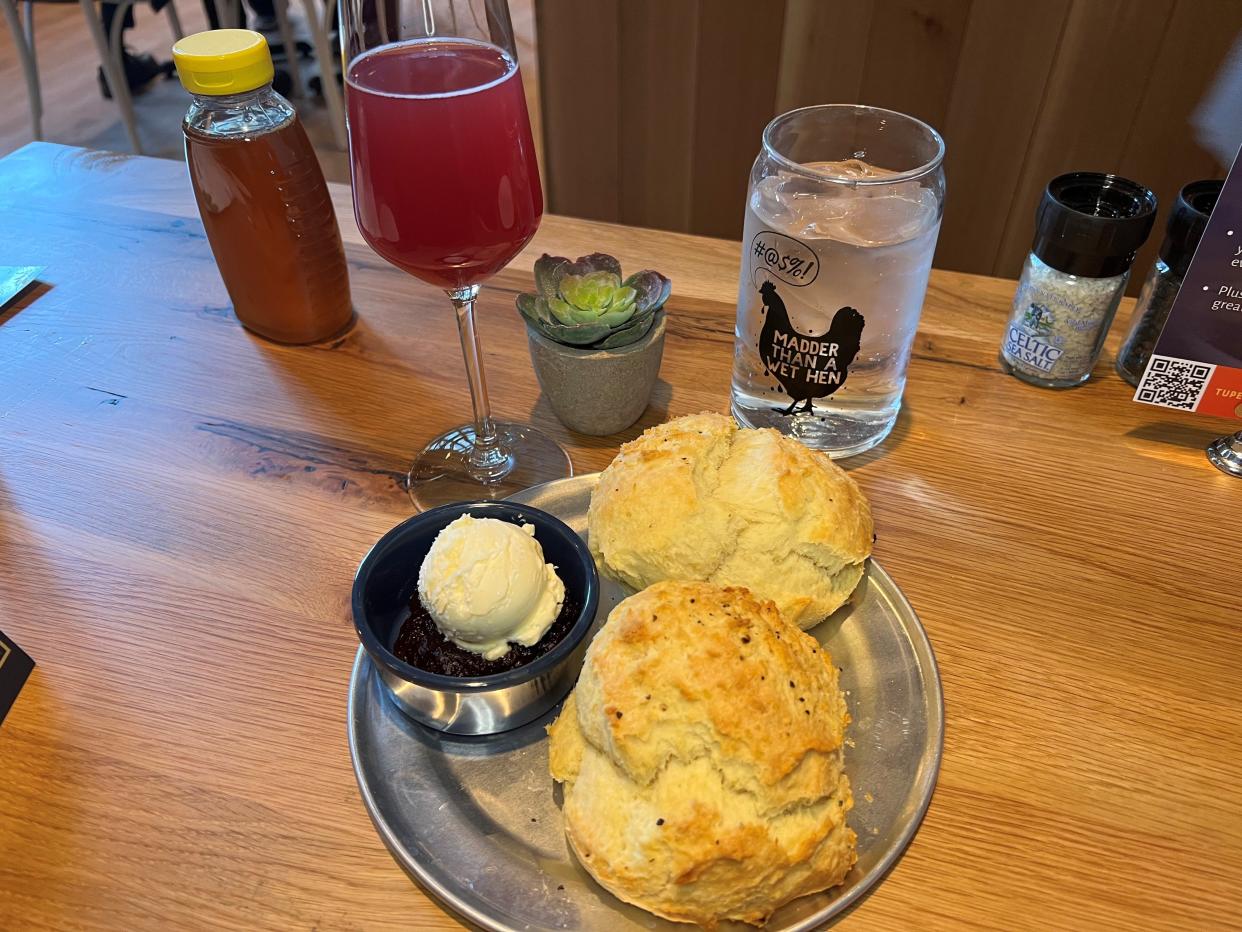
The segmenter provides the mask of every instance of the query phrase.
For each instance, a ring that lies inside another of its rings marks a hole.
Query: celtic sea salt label
[[[1116,175],[1074,171],[1050,180],[1036,213],[1036,231],[1001,343],[1001,365],[1011,375],[1041,387],[1070,387],[1088,380],[1126,285],[1136,251],[1146,239],[1155,216],[1156,196],[1145,187]]]
[[[1065,274],[1044,264],[1038,257],[1030,255],[1015,296],[1012,313],[1004,335],[1002,353],[1007,363],[1016,371],[1054,381],[1081,381],[1088,375],[1098,355],[1099,347],[1125,288],[1129,272],[1106,278],[1090,278]]]

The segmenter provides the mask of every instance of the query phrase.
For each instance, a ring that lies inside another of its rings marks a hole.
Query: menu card
[[[0,631],[0,723],[4,719],[35,665],[33,659]]]
[[[1210,415],[1242,418],[1242,151],[1227,178],[1133,399],[1138,402]]]

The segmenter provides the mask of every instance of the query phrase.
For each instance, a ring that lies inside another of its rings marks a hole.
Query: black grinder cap
[[[1157,205],[1156,195],[1141,185],[1114,174],[1090,172],[1075,172],[1058,176],[1049,182],[1036,213],[1036,231],[1032,250],[1044,263],[1066,274],[1096,278],[1114,277],[1128,270],[1137,251],[1147,239],[1154,222]]]
[[[1184,277],[1224,184],[1223,180],[1203,180],[1187,184],[1181,189],[1167,223],[1165,236],[1159,251],[1159,256],[1179,279]]]

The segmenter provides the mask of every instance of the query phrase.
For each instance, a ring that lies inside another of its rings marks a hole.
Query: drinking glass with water
[[[744,427],[773,427],[835,457],[857,454],[878,444],[891,431],[899,410],[912,345],[923,302],[943,209],[943,141],[937,132],[919,120],[892,111],[856,105],[826,105],[793,110],[774,119],[763,132],[761,151],[752,170],[746,208],[732,383],[732,412]]]

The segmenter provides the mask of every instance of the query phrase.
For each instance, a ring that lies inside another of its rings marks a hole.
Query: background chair
[[[341,60],[340,51],[334,51],[329,30],[337,15],[337,0],[323,0],[322,6],[317,0],[301,0],[312,38],[320,75],[320,87],[331,123],[334,139],[338,148],[344,150],[348,145],[342,89],[337,82],[334,63]],[[278,7],[284,0],[276,0]]]
[[[125,79],[121,56],[120,24],[126,11],[136,0],[123,0],[113,23],[113,37],[106,36],[94,0],[79,0],[99,61],[108,90],[116,104],[132,148],[139,155],[143,151],[129,87]],[[9,27],[22,67],[27,90],[33,137],[37,140],[43,139],[42,125],[43,107],[38,72],[35,33],[35,0],[20,0],[21,9],[19,14],[18,0],[0,0],[0,9]],[[183,32],[174,0],[168,0],[164,8],[174,39],[182,38]]]
[[[299,60],[299,50],[288,15],[288,0],[273,0],[273,9],[285,54],[285,60],[280,63],[290,76],[291,84],[290,96],[299,98],[304,96],[304,85],[302,81]],[[246,22],[241,0],[204,0],[204,5],[208,10],[209,22],[216,23],[211,17],[210,6],[214,5],[219,17],[219,28],[242,28]],[[136,0],[126,0],[128,6]]]
[[[301,0],[320,74],[320,88],[331,123],[334,140],[338,148],[344,149],[347,144],[343,100],[343,96],[335,78],[333,63],[339,59],[339,53],[334,52],[330,31],[336,16],[337,5],[335,0]],[[293,85],[292,97],[304,97],[304,85],[297,60],[295,40],[288,14],[288,0],[272,0],[281,40],[288,54],[286,63]],[[244,21],[241,0],[223,0],[221,26],[240,27]],[[129,4],[135,0],[124,0]]]
[[[336,16],[337,4],[335,0],[302,0],[302,6],[311,38],[320,78],[320,90],[330,119],[335,144],[342,149],[347,145],[342,89],[336,82],[334,64],[341,57],[334,49],[331,37],[331,26]],[[288,0],[272,0],[282,42],[287,50],[295,48],[293,35],[288,16]],[[227,17],[221,24],[236,27],[243,22],[241,0],[224,0]],[[303,82],[295,60],[296,56],[291,54],[288,62],[290,75],[295,89],[294,96],[303,96]]]
[[[109,93],[115,102],[130,145],[135,153],[144,153],[132,97],[125,79],[122,58],[122,24],[128,11],[138,0],[117,0],[117,10],[112,20],[111,36],[105,33],[95,0],[79,0]],[[0,9],[11,32],[26,84],[33,139],[43,139],[43,100],[39,79],[35,34],[35,0],[0,0]],[[332,65],[334,60],[329,29],[336,7],[335,0],[302,0],[316,54],[324,78],[320,83],[331,123],[334,141],[340,149],[346,145],[343,99]],[[298,48],[288,13],[290,0],[274,0],[274,13],[287,60],[280,65],[287,70],[292,80],[291,97],[303,97],[305,87],[299,63]],[[243,21],[241,0],[224,0],[219,9],[222,26],[239,26]],[[184,34],[174,0],[167,0],[164,8],[174,40],[182,38]]]

